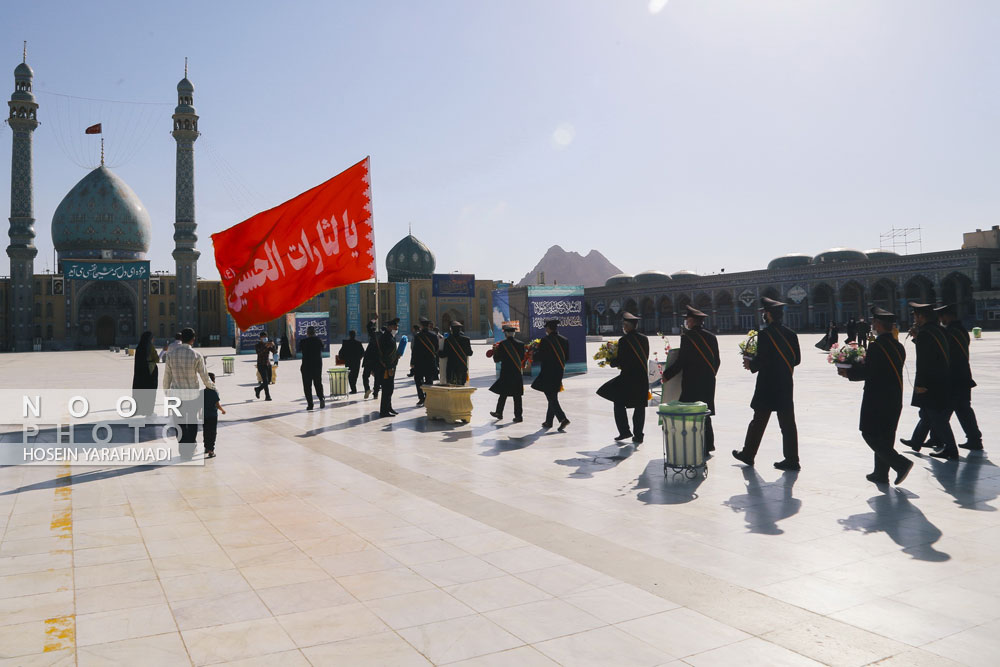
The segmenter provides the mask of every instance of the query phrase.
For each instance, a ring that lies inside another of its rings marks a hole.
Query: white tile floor
[[[491,368],[478,344],[473,357],[474,415],[470,425],[450,426],[423,418],[410,380],[397,381],[395,420],[374,419],[377,404],[354,396],[305,413],[294,362],[288,362],[271,403],[252,401],[252,361],[239,357],[234,376],[221,376],[221,353],[207,351],[228,411],[219,429],[218,458],[197,466],[74,468],[64,467],[0,467],[0,665],[106,664],[415,665],[866,665],[995,665],[1000,646],[1000,520],[996,515],[1000,470],[990,461],[1000,388],[1000,339],[989,336],[973,345],[974,399],[988,448],[955,464],[915,456],[917,466],[901,489],[880,490],[863,479],[872,461],[856,430],[861,386],[842,381],[803,335],[805,361],[795,374],[803,472],[783,474],[769,467],[781,449],[776,423],[768,431],[755,471],[734,465],[727,451],[742,444],[754,379],[740,368],[735,337],[722,338],[723,360],[715,426],[719,451],[707,479],[664,478],[656,417],[648,412],[646,445],[616,447],[610,405],[593,394],[611,370],[568,379],[562,400],[572,422],[566,434],[541,430],[544,398],[528,390],[524,424],[492,420]],[[130,386],[131,360],[102,351],[44,355],[4,355],[8,378],[33,377],[39,386],[74,386],[74,377],[102,387]],[[913,427],[915,413],[905,408],[900,434]]]

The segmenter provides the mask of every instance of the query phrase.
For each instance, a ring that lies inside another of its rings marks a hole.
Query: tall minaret
[[[200,134],[198,130],[198,117],[193,106],[193,86],[187,77],[187,62],[185,58],[185,77],[177,84],[178,104],[173,115],[173,136],[177,143],[176,162],[175,230],[174,236],[175,248],[172,254],[176,267],[177,330],[187,327],[197,328],[197,261],[200,255],[196,247],[196,229],[194,191],[194,143]]]
[[[34,239],[32,140],[34,130],[38,127],[37,114],[38,105],[32,91],[33,70],[26,64],[26,44],[23,60],[14,71],[15,89],[9,102],[8,124],[13,132],[11,183],[10,243],[6,251],[10,259],[11,289],[9,302],[10,342],[17,351],[30,350],[33,336],[33,305],[34,259],[37,254]]]

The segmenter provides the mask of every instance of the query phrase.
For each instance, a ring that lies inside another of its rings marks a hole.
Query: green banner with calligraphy
[[[65,260],[61,263],[66,279],[91,280],[147,280],[150,276],[149,261],[101,261],[93,262]]]

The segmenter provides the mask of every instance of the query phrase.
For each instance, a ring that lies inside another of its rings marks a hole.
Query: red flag
[[[217,266],[226,291],[228,309],[240,328],[270,321],[291,310],[321,291],[373,278],[375,270],[368,157],[340,174],[284,203],[212,236]]]
[[[102,125],[103,124],[99,123],[94,125],[87,127],[84,134],[102,134]]]

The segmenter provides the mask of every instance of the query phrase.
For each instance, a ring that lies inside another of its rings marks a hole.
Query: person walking
[[[525,344],[517,340],[514,336],[516,329],[508,324],[501,327],[505,338],[497,344],[494,350],[490,350],[487,355],[492,357],[496,363],[500,363],[500,374],[496,381],[490,386],[489,390],[498,395],[496,410],[489,414],[497,420],[502,420],[507,398],[513,397],[514,415],[512,422],[517,423],[523,422],[523,411],[522,398],[524,393],[522,372],[525,349]]]
[[[896,431],[902,407],[905,348],[892,337],[892,325],[896,318],[894,314],[874,305],[871,309],[872,326],[877,336],[867,351],[864,363],[853,364],[850,369],[838,369],[838,373],[852,381],[864,381],[863,396],[861,405],[859,429],[865,442],[874,453],[874,470],[865,477],[868,481],[878,484],[889,484],[889,469],[896,471],[895,486],[902,483],[914,465],[913,461],[895,451],[894,447]]]
[[[686,402],[700,401],[706,403],[710,414],[705,417],[704,422],[706,452],[714,451],[714,433],[711,419],[715,412],[716,377],[721,364],[717,337],[702,327],[707,315],[703,312],[689,305],[686,306],[685,329],[682,333],[678,359],[665,371],[663,379],[664,383],[683,371],[679,401]]]
[[[757,375],[755,390],[751,404],[754,414],[747,430],[743,450],[732,450],[733,458],[752,467],[772,411],[776,412],[783,442],[783,460],[774,463],[774,467],[780,470],[800,470],[797,431],[794,412],[793,380],[794,368],[802,361],[797,335],[782,324],[785,303],[765,297],[761,301],[765,325],[757,336],[757,351],[753,358],[744,360],[744,367]]]
[[[362,363],[362,379],[365,392],[365,399],[369,398],[374,388],[374,397],[378,399],[381,382],[376,369],[380,355],[379,346],[379,333],[376,326],[377,320],[370,320],[366,326],[366,330],[369,340],[368,345],[365,351]],[[369,384],[369,377],[373,378],[372,385]]]
[[[420,317],[420,330],[415,334],[411,354],[411,365],[418,398],[417,407],[424,405],[426,398],[423,386],[429,384],[433,384],[437,370],[439,349],[437,336],[429,330],[430,320],[425,317]]]
[[[317,335],[313,326],[307,326],[307,336],[298,342],[298,349],[302,357],[300,372],[302,377],[303,389],[307,404],[306,410],[312,411],[314,406],[313,397],[313,388],[314,386],[320,409],[325,408],[325,403],[322,385],[322,364],[323,342]]]
[[[152,416],[155,412],[156,390],[158,386],[158,361],[159,357],[153,343],[151,331],[144,331],[141,337],[135,352],[132,388],[136,409],[136,414],[146,417]]]
[[[256,398],[260,398],[261,391],[264,392],[266,401],[271,401],[269,387],[271,380],[271,356],[276,349],[274,343],[269,340],[266,332],[261,332],[259,340],[255,347],[255,351],[257,356],[257,371],[261,379],[260,383],[254,388]]]
[[[349,371],[349,376],[350,394],[357,394],[357,382],[361,367],[361,363],[365,353],[364,347],[361,342],[356,340],[356,331],[352,330],[348,332],[348,339],[343,340],[338,355]]]
[[[951,403],[950,408],[958,420],[966,437],[966,442],[957,446],[974,451],[983,450],[982,434],[979,428],[975,412],[971,406],[971,389],[978,386],[972,377],[970,362],[970,335],[957,316],[956,304],[949,304],[936,309],[949,342]]]
[[[394,378],[398,361],[397,347],[395,341],[395,333],[398,329],[399,317],[388,321],[376,340],[378,349],[380,353],[375,367],[377,388],[381,388],[380,417],[396,416],[398,414],[393,408],[391,402],[394,386]]]
[[[939,451],[932,452],[930,456],[947,460],[958,460],[959,456],[954,436],[949,423],[951,412],[951,394],[950,346],[944,329],[939,325],[938,316],[932,304],[909,302],[913,314],[914,326],[910,331],[916,350],[916,370],[911,405],[918,408],[919,419],[910,440],[901,439],[902,443],[919,453],[927,434],[942,447]]]
[[[856,341],[857,333],[857,324],[854,318],[852,316],[848,321],[846,328],[846,334],[845,343],[849,344]]]
[[[195,405],[194,401],[199,398],[199,377],[207,389],[215,389],[215,383],[206,371],[204,357],[191,346],[195,340],[195,330],[186,328],[181,331],[181,342],[167,353],[163,387],[168,396],[181,398],[180,439],[182,456],[190,456],[193,452],[198,430],[196,415],[201,405]]]
[[[204,389],[204,403],[203,436],[205,454],[205,458],[215,458],[215,448],[217,435],[218,417],[219,412],[226,414],[226,410],[222,407],[220,398],[217,389]],[[216,378],[214,373],[209,372],[208,375],[214,384]]]
[[[870,335],[872,331],[872,325],[861,318],[857,323],[857,342],[859,347],[867,350]]]
[[[545,420],[542,424],[543,428],[552,428],[554,419],[560,420],[558,431],[563,432],[570,423],[560,405],[558,396],[562,388],[562,383],[569,351],[569,340],[558,333],[559,319],[550,319],[545,322],[546,337],[542,338],[533,356],[540,364],[539,374],[531,384],[531,388],[544,393],[548,404]]]
[[[614,439],[619,442],[629,438],[638,446],[643,443],[644,435],[645,411],[649,401],[649,371],[648,367],[649,349],[648,337],[636,330],[640,318],[628,312],[622,313],[624,335],[618,341],[616,358],[611,360],[609,364],[620,369],[619,375],[605,383],[597,390],[597,394],[613,403],[613,411],[618,434]],[[633,409],[632,426],[630,430],[627,412],[629,408]]]
[[[454,320],[451,324],[451,333],[445,340],[444,349],[438,353],[440,357],[447,360],[446,369],[446,385],[465,386],[469,378],[469,358],[473,353],[470,340],[462,331],[462,323]]]

